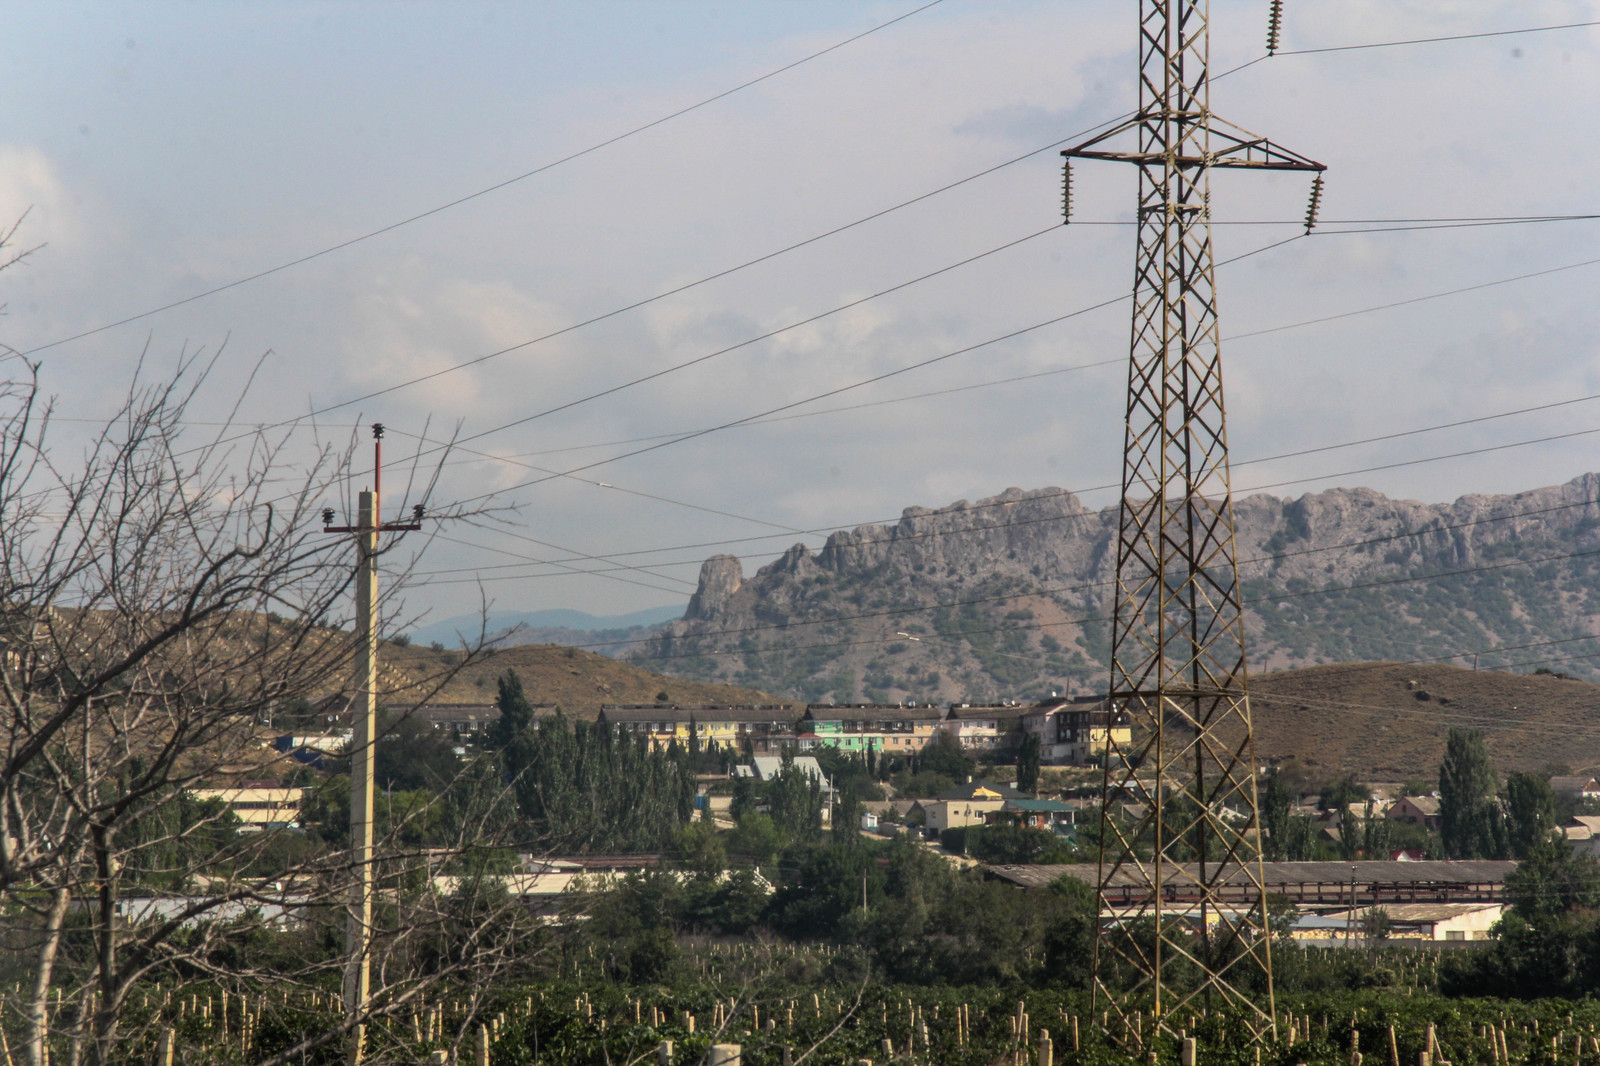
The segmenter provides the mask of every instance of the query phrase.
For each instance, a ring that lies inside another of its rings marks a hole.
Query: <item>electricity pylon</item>
[[[1178,1013],[1228,1007],[1243,1017],[1257,1039],[1269,1039],[1274,1027],[1270,947],[1259,839],[1259,819],[1228,461],[1210,223],[1209,171],[1215,168],[1320,171],[1325,167],[1218,119],[1209,111],[1207,0],[1140,0],[1140,108],[1131,120],[1061,154],[1067,157],[1064,196],[1070,213],[1071,158],[1132,162],[1139,170],[1138,232],[1112,646],[1111,707],[1132,716],[1132,741],[1110,744],[1106,756],[1094,986],[1097,1005],[1126,1026],[1137,1011],[1171,1033]],[[1131,133],[1134,151],[1112,151],[1108,141]]]

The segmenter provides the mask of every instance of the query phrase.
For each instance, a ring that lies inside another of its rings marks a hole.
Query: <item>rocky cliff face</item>
[[[632,653],[635,660],[663,672],[731,682],[809,700],[987,699],[1097,690],[1105,684],[1109,651],[1109,587],[1115,560],[1116,509],[1090,511],[1064,489],[1009,490],[995,497],[933,509],[909,507],[894,526],[865,526],[832,534],[815,554],[800,544],[747,579],[737,558],[717,555],[704,564],[698,590],[684,619]],[[1391,499],[1368,489],[1338,489],[1290,500],[1263,495],[1237,501],[1234,518],[1253,670],[1361,659],[1481,659],[1481,665],[1531,670],[1543,659],[1554,669],[1592,678],[1600,661],[1600,640],[1547,644],[1600,632],[1600,475],[1587,475],[1563,485],[1507,496],[1468,496],[1440,506]]]

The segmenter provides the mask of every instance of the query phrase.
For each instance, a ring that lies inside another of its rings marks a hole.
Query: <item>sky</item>
[[[59,447],[114,409],[142,358],[148,375],[196,352],[222,353],[190,411],[195,435],[229,415],[292,435],[290,451],[384,422],[388,487],[441,458],[437,443],[456,433],[429,506],[490,506],[491,516],[432,529],[405,601],[412,618],[569,607],[604,616],[686,601],[705,556],[738,554],[748,572],[797,541],[818,547],[828,531],[1017,488],[1067,487],[1095,507],[1113,504],[1120,469],[1136,173],[1118,164],[1075,164],[1073,225],[1060,226],[1060,147],[1136,106],[1136,5],[1128,2],[696,2],[75,4],[7,2],[0,46],[0,221],[24,217],[14,247],[41,247],[0,277],[0,341],[36,361],[61,418]],[[1600,171],[1600,26],[1372,48],[1344,47],[1600,21],[1600,3],[1289,0],[1279,54],[1264,59],[1266,2],[1219,0],[1210,12],[1214,114],[1329,166],[1317,232],[1302,239],[1306,175],[1218,173],[1211,180],[1216,252],[1217,272],[1235,492],[1293,496],[1356,484],[1424,502],[1533,489],[1600,468],[1599,219],[1461,225],[1421,221],[1593,214],[1593,175]],[[778,416],[632,452],[783,407]]]

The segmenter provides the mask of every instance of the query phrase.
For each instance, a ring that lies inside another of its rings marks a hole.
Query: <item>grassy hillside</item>
[[[1436,775],[1450,727],[1480,729],[1497,772],[1542,770],[1552,766],[1600,774],[1600,685],[1564,677],[1473,670],[1444,665],[1411,665],[1379,662],[1319,666],[1261,675],[1251,681],[1251,698],[1258,762],[1295,759],[1316,778],[1351,771],[1362,779],[1391,781]]]
[[[463,664],[463,653],[419,646],[384,645],[382,683],[393,702],[411,702],[430,687],[427,680],[450,668],[461,668],[432,698],[439,703],[480,703],[494,700],[498,676],[515,669],[531,702],[558,704],[571,714],[593,717],[603,704],[652,703],[665,693],[666,702],[681,704],[772,704],[784,701],[758,689],[669,678],[593,652],[553,645],[522,645],[488,652]]]

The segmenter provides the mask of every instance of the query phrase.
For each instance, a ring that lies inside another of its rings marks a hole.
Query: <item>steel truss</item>
[[[1140,23],[1140,108],[1132,120],[1061,154],[1076,158],[1124,161],[1139,167],[1138,232],[1115,593],[1110,700],[1133,717],[1132,741],[1108,743],[1099,874],[1102,915],[1095,947],[1094,996],[1114,1032],[1136,1032],[1146,1014],[1164,1031],[1176,1033],[1179,1014],[1222,1008],[1238,1012],[1258,1040],[1272,1038],[1274,1018],[1267,903],[1262,877],[1254,755],[1232,509],[1211,236],[1209,173],[1212,168],[1323,171],[1323,166],[1215,118],[1209,111],[1208,6],[1205,0],[1142,0]],[[1144,888],[1134,905],[1111,909],[1106,888],[1126,900],[1129,881]],[[1109,143],[1132,133],[1135,151],[1113,151]],[[1239,874],[1248,881],[1247,904],[1239,903]]]

